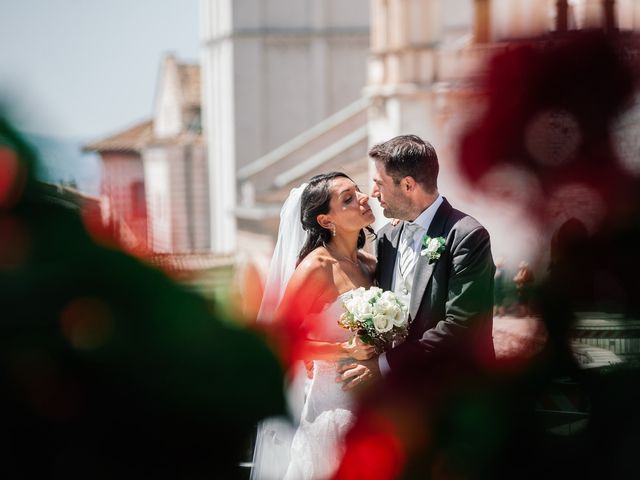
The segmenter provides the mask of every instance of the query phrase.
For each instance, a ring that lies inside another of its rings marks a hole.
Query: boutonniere
[[[444,250],[446,241],[444,237],[438,237],[432,238],[428,235],[424,235],[422,242],[422,249],[420,253],[421,256],[427,256],[430,262],[438,260]]]

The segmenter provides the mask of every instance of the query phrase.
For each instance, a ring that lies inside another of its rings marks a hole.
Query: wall
[[[369,0],[304,0],[201,0],[202,30],[203,106],[209,153],[209,175],[211,187],[211,232],[214,251],[221,253],[236,251],[234,208],[236,204],[235,172],[241,167],[259,158],[358,98],[365,83],[368,48]]]
[[[142,161],[139,155],[135,153],[113,152],[102,152],[101,196],[109,198],[110,211],[117,216],[116,220],[124,221],[140,243],[145,247],[147,242],[147,218],[139,216],[139,212],[135,212],[133,206],[132,189],[133,183],[145,181]]]
[[[163,253],[168,253],[172,251],[172,242],[171,233],[172,229],[171,206],[171,199],[169,186],[170,180],[170,171],[165,151],[161,148],[148,148],[144,154],[144,166],[146,182],[147,203],[150,223],[149,230],[150,247],[154,252]]]

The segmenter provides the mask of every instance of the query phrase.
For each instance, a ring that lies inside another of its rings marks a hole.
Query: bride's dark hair
[[[341,172],[336,171],[314,176],[309,181],[301,196],[301,221],[303,228],[308,234],[307,238],[298,256],[297,265],[313,250],[331,240],[331,232],[327,229],[320,226],[317,221],[317,216],[321,214],[326,214],[330,211],[331,189],[331,182],[336,178],[342,177],[352,180],[349,176]],[[365,229],[361,229],[358,237],[357,248],[362,248],[366,240]],[[375,236],[373,229],[368,225],[366,229],[368,233]]]

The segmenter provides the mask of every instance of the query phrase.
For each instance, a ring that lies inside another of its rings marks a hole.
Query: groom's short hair
[[[375,160],[383,162],[387,174],[391,176],[397,185],[403,177],[410,176],[428,192],[434,192],[437,188],[437,179],[439,168],[437,155],[433,146],[416,135],[400,135],[382,143],[373,146],[369,151],[369,157]]]

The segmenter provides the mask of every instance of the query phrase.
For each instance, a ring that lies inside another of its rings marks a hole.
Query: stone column
[[[203,11],[210,17],[202,22],[203,34],[202,64],[203,125],[207,138],[208,151],[211,241],[211,248],[214,253],[228,254],[236,251],[236,225],[234,209],[236,205],[235,154],[235,129],[233,100],[234,96],[233,67],[233,60],[231,0],[216,0],[204,3]]]
[[[637,24],[636,19],[638,17],[637,13],[640,6],[640,2],[633,0],[619,0],[616,4],[617,15],[616,18],[616,27],[621,30],[634,30]]]
[[[403,34],[402,29],[402,22],[403,0],[388,0],[387,18],[388,26],[388,39],[387,47],[390,49],[396,49],[400,47],[402,43],[402,38]]]
[[[603,21],[603,11],[602,0],[584,0],[583,9],[582,22],[579,22],[579,26],[582,28],[598,28],[602,27]]]
[[[609,32],[613,31],[617,29],[617,25],[615,11],[615,0],[602,0],[603,16],[603,28]]]
[[[524,36],[536,36],[544,34],[552,28],[549,22],[547,2],[543,1],[521,1],[523,32]]]
[[[490,32],[490,36],[493,41],[500,41],[517,37],[523,34],[520,32],[521,26],[520,12],[521,8],[520,4],[521,0],[495,0],[489,4],[491,19]]]
[[[388,0],[388,4],[387,31],[388,35],[387,42],[387,47],[384,52],[384,58],[385,78],[387,83],[394,84],[400,83],[403,81],[401,73],[400,58],[400,51],[404,44],[405,40],[406,26],[404,23],[404,0]]]
[[[487,43],[491,40],[490,37],[490,0],[474,0],[474,15],[473,36],[475,43]]]
[[[372,25],[371,23],[370,42],[371,54],[368,61],[368,72],[367,85],[380,85],[386,82],[386,71],[385,60],[386,52],[389,47],[389,34],[388,30],[389,20],[389,0],[371,0],[371,13]]]
[[[556,18],[555,27],[558,32],[564,32],[568,31],[568,0],[556,0]]]
[[[522,38],[539,36],[549,31],[552,27],[549,20],[547,2],[539,0],[538,1],[524,0],[503,0],[499,2],[501,7],[500,12],[500,20],[501,27],[497,30],[502,33],[498,39]]]
[[[407,34],[407,44],[413,47],[420,47],[431,46],[440,40],[442,28],[442,20],[440,10],[440,0],[405,0],[405,26]]]
[[[374,52],[378,52],[384,50],[388,47],[387,22],[388,14],[387,15],[388,6],[388,0],[371,0],[371,17],[372,21],[371,26],[371,48]]]

